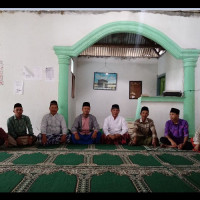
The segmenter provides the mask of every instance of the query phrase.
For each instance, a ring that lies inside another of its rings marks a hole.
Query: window
[[[75,81],[74,68],[74,62],[72,58],[71,59],[71,64],[70,62],[71,67],[72,81],[71,95],[72,98],[75,98]]]
[[[74,71],[74,62],[72,58],[71,59],[70,63],[71,67],[71,72],[73,75]]]
[[[165,74],[161,74],[163,75],[159,75],[157,78],[157,96],[159,96],[163,95],[163,91],[165,90]]]

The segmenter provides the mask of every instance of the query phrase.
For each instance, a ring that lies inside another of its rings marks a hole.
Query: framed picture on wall
[[[117,84],[117,73],[113,73],[99,72],[94,72],[94,76],[93,89],[96,90],[116,90]]]
[[[141,96],[142,92],[142,81],[129,81],[129,99],[137,99]]]

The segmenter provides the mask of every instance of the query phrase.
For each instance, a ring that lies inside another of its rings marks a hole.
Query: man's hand
[[[91,139],[95,139],[97,136],[97,132],[94,132],[91,137],[93,138]]]
[[[80,137],[77,132],[75,133],[74,134],[76,140],[80,140]]]
[[[197,153],[200,149],[200,144],[196,144],[193,150],[193,151],[197,151]]]
[[[32,145],[33,139],[32,135],[31,137],[30,135],[28,138],[28,145]]]
[[[177,148],[178,146],[173,140],[169,142],[171,142],[171,147],[173,148]]]
[[[115,139],[117,139],[121,137],[121,134],[114,134]]]
[[[45,145],[47,144],[47,139],[46,134],[42,134],[42,144]]]
[[[183,149],[184,145],[184,143],[182,143],[178,145],[178,149]]]
[[[155,148],[158,144],[157,143],[157,138],[153,138],[152,140],[152,144]]]
[[[111,134],[109,134],[108,137],[113,140],[115,139],[115,136]]]
[[[63,134],[61,138],[61,141],[59,142],[64,143],[66,142],[66,134]]]
[[[135,137],[137,136],[133,137],[129,143],[129,145],[133,146],[137,144],[137,137]]]

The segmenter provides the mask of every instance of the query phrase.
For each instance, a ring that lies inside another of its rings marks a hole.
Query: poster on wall
[[[46,67],[45,70],[46,77],[46,81],[54,81],[54,68],[52,67]]]
[[[94,78],[93,89],[96,90],[116,90],[117,84],[117,73],[112,73],[98,72],[94,72]]]
[[[142,81],[129,81],[129,99],[137,99],[141,96],[142,92]]]
[[[24,91],[24,82],[22,81],[15,81],[14,84],[14,94],[22,95]]]
[[[28,67],[24,66],[23,71],[24,80],[41,80],[42,78],[42,71],[41,67]]]
[[[4,62],[0,61],[0,85],[3,85],[3,63]]]

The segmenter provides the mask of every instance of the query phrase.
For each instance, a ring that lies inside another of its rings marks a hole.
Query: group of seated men
[[[133,132],[128,132],[128,127],[125,118],[119,115],[120,109],[118,104],[113,104],[111,108],[111,114],[104,119],[103,128],[101,132],[96,116],[90,114],[90,102],[84,102],[82,106],[82,113],[76,117],[72,126],[71,129],[67,129],[66,123],[63,115],[59,114],[57,101],[54,100],[50,102],[49,113],[43,116],[41,124],[41,132],[36,136],[34,135],[32,125],[29,117],[23,114],[23,106],[19,103],[14,104],[14,115],[7,119],[7,123],[8,133],[5,132],[4,129],[0,128],[0,145],[4,145],[4,147],[9,147],[31,145],[37,143],[44,146],[49,145],[66,143],[81,144],[122,144],[135,145],[133,146],[142,145],[148,145],[166,147],[179,148],[177,149],[200,151],[199,142],[200,144],[200,129],[195,133],[195,137],[189,139],[188,122],[185,120],[179,118],[180,110],[176,108],[171,108],[170,113],[170,120],[166,121],[164,136],[158,139],[156,129],[153,120],[149,118],[149,108],[145,106],[141,107],[140,118],[134,121]]]

